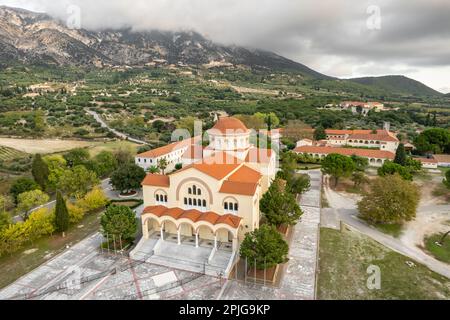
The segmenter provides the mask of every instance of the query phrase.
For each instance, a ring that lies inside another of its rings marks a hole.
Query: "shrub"
[[[72,203],[69,201],[67,201],[66,204],[69,216],[69,223],[71,224],[75,224],[81,221],[83,218],[86,212],[87,211],[83,208],[77,205]]]
[[[77,204],[85,210],[89,212],[89,211],[93,211],[106,206],[108,202],[108,199],[101,188],[97,187],[95,187],[92,191],[88,192],[84,197],[77,202]]]

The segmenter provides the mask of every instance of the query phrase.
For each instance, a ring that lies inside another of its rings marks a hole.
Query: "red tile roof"
[[[143,185],[150,186],[169,187],[170,187],[170,180],[169,176],[165,175],[153,174],[147,174],[147,176],[146,176],[141,184]]]
[[[450,163],[450,155],[446,154],[440,154],[438,155],[434,155],[433,157],[440,163]]]
[[[438,161],[436,159],[432,158],[415,158],[413,159],[421,162],[424,163],[436,163],[437,165]]]
[[[248,132],[248,128],[238,119],[233,117],[221,117],[216,123],[211,130],[218,131],[225,134],[226,133],[234,133],[232,132],[241,133]]]
[[[219,191],[221,193],[232,194],[241,195],[252,196],[255,194],[258,187],[258,183],[250,183],[240,182],[228,181],[228,180],[223,182],[221,187]]]
[[[136,157],[143,158],[155,158],[163,156],[168,154],[179,149],[185,148],[190,146],[190,145],[198,143],[199,137],[195,137],[187,139],[181,141],[172,143],[168,145],[148,151],[137,155]]]
[[[199,221],[205,221],[210,223],[214,225],[222,224],[226,224],[236,229],[238,228],[241,222],[242,218],[230,214],[220,215],[216,213],[212,212],[201,212],[197,210],[186,210],[179,208],[169,208],[162,206],[150,206],[143,209],[143,214],[152,214],[158,217],[169,216],[177,220],[182,219],[188,219],[195,223]]]
[[[354,155],[367,158],[388,159],[392,159],[396,158],[394,153],[388,151],[369,149],[345,148],[324,147],[314,146],[303,146],[294,149],[295,152],[300,153],[307,153],[324,154],[328,155],[329,154],[339,154],[347,156],[351,156]]]
[[[353,134],[349,135],[348,139],[361,140],[369,140],[394,142],[398,142],[399,140],[394,136],[386,132],[385,133],[381,132],[380,132],[376,134],[372,133],[366,134]]]
[[[243,161],[238,159],[227,153],[223,152],[219,152],[214,154],[210,158],[205,158],[200,162],[191,164],[176,172],[174,174],[193,168],[214,178],[218,180],[222,180],[231,173],[242,165]]]
[[[259,172],[245,165],[241,167],[232,174],[227,180],[232,182],[253,183],[258,183],[260,180],[262,176]]]
[[[399,141],[394,134],[386,130],[377,130],[376,133],[372,130],[343,130],[327,129],[326,132],[327,135],[349,135],[348,139],[368,140],[391,141],[395,141],[393,142]]]

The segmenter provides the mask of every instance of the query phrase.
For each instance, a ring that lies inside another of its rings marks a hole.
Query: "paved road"
[[[100,115],[99,115],[95,112],[91,110],[85,109],[86,112],[94,117],[94,118],[101,126],[102,127],[107,129],[118,137],[122,139],[130,141],[139,144],[144,144],[144,145],[148,144],[148,143],[142,140],[136,139],[116,130],[108,126],[108,124],[102,119]]]
[[[341,221],[389,248],[427,266],[430,269],[437,273],[450,278],[450,266],[433,258],[415,246],[409,246],[399,240],[376,229],[368,225],[357,217],[358,213],[356,206],[352,200],[344,197],[329,188],[327,179],[325,179],[325,193],[329,203],[332,208],[323,209],[322,221],[322,225],[328,227],[334,227],[338,229],[339,221]],[[445,212],[450,206],[426,206],[418,208],[421,210],[429,210],[438,207]]]

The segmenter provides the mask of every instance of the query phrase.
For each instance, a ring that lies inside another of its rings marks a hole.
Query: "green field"
[[[440,241],[443,235],[442,233],[440,234],[435,234],[428,237],[424,240],[427,251],[431,253],[435,258],[441,261],[448,263],[450,263],[450,235],[447,236],[441,246],[440,246],[436,243]]]
[[[322,228],[320,236],[320,254],[318,288],[318,298],[325,300],[337,299],[342,300],[356,299],[360,300],[379,299],[388,300],[401,299],[405,300],[424,299],[450,299],[450,280],[430,270],[426,267],[410,259],[387,248],[365,236],[355,232],[347,231],[341,232],[334,230]],[[367,286],[369,275],[367,271],[370,265],[380,267],[381,285],[380,289],[369,290]],[[408,266],[407,262],[414,262],[414,267]]]

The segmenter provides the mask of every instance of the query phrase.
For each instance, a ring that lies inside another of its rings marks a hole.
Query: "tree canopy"
[[[396,151],[395,160],[394,158],[394,163],[404,166],[406,165],[407,157],[404,145],[403,143],[400,143]]]
[[[49,200],[49,196],[42,191],[40,190],[31,190],[33,191],[28,191],[23,193],[18,196],[18,202],[17,209],[22,215],[27,216],[29,211],[34,208],[44,204],[48,202]]]
[[[295,196],[287,190],[286,191],[285,181],[277,178],[272,184],[267,192],[265,193],[260,201],[260,209],[263,213],[269,224],[277,226],[280,226],[284,224],[289,225],[295,225],[302,214],[302,212],[298,204]]]
[[[449,188],[450,190],[450,170],[447,170],[445,174],[445,179],[443,181],[444,185],[446,185],[448,189]]]
[[[109,206],[101,218],[101,224],[102,228],[101,231],[103,235],[111,240],[114,236],[117,242],[118,239],[127,240],[134,239],[137,229],[137,219],[134,212],[129,207],[125,206],[117,206],[113,205]]]
[[[43,190],[45,190],[47,186],[49,174],[49,170],[48,166],[43,160],[40,154],[36,154],[33,159],[32,166],[32,174],[36,182],[40,187]]]
[[[356,168],[356,166],[352,159],[349,157],[337,154],[329,154],[322,162],[322,171],[324,174],[328,174],[332,176],[335,180],[335,185],[337,186],[339,178],[344,177],[350,177],[353,172]]]
[[[432,153],[436,154],[443,153],[450,153],[450,130],[441,128],[433,128],[424,131],[415,139],[414,144],[417,149],[417,151],[423,154],[428,153]]]
[[[389,161],[385,161],[385,162],[382,167],[378,168],[378,175],[381,176],[393,175],[396,174],[400,175],[403,179],[408,180],[413,180],[413,176],[410,169],[399,164]]]
[[[13,183],[13,184],[10,189],[10,193],[12,197],[13,197],[16,204],[17,204],[18,200],[18,196],[23,193],[29,191],[41,189],[41,187],[33,180],[29,178],[23,177],[18,179]]]
[[[370,183],[370,191],[364,193],[362,200],[358,204],[359,213],[362,218],[373,223],[381,223],[388,224],[401,223],[412,220],[415,216],[420,199],[420,194],[417,186],[412,183],[401,178],[398,174],[384,176],[377,178]]]
[[[128,164],[118,168],[111,176],[111,183],[114,188],[122,193],[127,191],[139,189],[141,186],[141,184],[146,175],[145,171],[140,167],[134,164]]]
[[[58,190],[56,198],[55,217],[55,225],[56,231],[63,232],[67,231],[69,227],[69,214],[66,203],[61,192],[59,191]]]
[[[250,233],[247,233],[240,247],[240,255],[243,259],[247,259],[248,266],[255,267],[260,270],[268,269],[274,267],[278,264],[286,262],[289,248],[287,243],[276,229],[274,226],[265,225],[261,225],[260,228]]]
[[[315,129],[314,134],[314,138],[316,141],[323,140],[327,138],[326,132],[324,128],[325,127],[319,126]]]
[[[84,165],[79,165],[70,169],[66,169],[61,176],[59,180],[58,187],[63,192],[72,197],[78,198],[82,198],[86,193],[99,183],[99,180],[94,172],[87,169]]]

